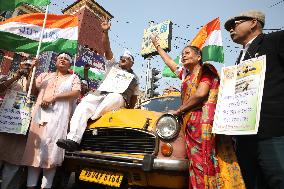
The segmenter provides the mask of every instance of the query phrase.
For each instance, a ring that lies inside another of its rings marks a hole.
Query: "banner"
[[[234,66],[224,67],[222,69],[221,76],[221,80],[218,97],[218,100],[214,118],[213,128],[212,133],[231,135],[240,135],[257,134],[259,125],[259,121],[261,106],[264,83],[266,67],[266,55],[260,57],[247,60],[242,62],[238,65]]]
[[[84,67],[87,63],[90,67],[90,68],[88,72],[89,82],[90,87],[94,89],[97,89],[99,85],[100,81],[102,81],[105,75],[105,60],[103,56],[88,48],[81,45],[78,45],[78,52],[75,67],[71,69],[75,70],[75,73],[79,74],[81,78],[84,78]]]
[[[134,77],[134,75],[123,70],[112,67],[108,75],[107,76],[103,82],[99,87],[97,90],[102,91],[117,93],[122,93],[127,89]]]
[[[0,132],[19,134],[26,135],[27,132],[30,124],[31,118],[31,114],[32,108],[34,104],[34,97],[32,100],[28,100],[27,97],[27,93],[14,91],[15,90],[8,90],[4,98],[0,103],[0,118],[1,116],[0,125]]]
[[[151,40],[151,36],[154,35],[155,35],[158,37],[158,41],[160,45],[161,48],[169,52],[171,49],[172,29],[172,22],[168,20],[161,23],[150,27],[144,30],[144,34],[143,37],[141,55],[145,58],[147,58],[149,56],[153,56],[158,54],[156,49],[153,44]]]

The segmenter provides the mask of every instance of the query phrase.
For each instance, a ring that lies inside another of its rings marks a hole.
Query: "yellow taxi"
[[[166,95],[150,99],[143,102],[135,109],[123,109],[116,111],[109,112],[96,121],[89,122],[88,126],[83,136],[80,146],[80,151],[70,152],[66,152],[65,157],[65,168],[76,172],[76,180],[80,183],[91,183],[120,188],[136,186],[149,187],[176,188],[186,188],[188,181],[188,162],[185,145],[184,132],[177,118],[167,113],[170,110],[176,110],[181,102],[179,93],[171,93]]]

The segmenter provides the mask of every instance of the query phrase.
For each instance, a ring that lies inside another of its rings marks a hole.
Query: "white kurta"
[[[54,105],[46,112],[43,118],[42,111],[40,107],[41,100],[40,98],[45,94],[42,94],[47,87],[43,87],[50,85],[56,86],[56,81],[58,88],[54,87],[55,95],[61,93],[70,91],[75,88],[73,87],[78,85],[79,79],[76,75],[70,75],[64,78],[57,78],[52,76],[46,76],[43,82],[39,97],[37,101],[33,118],[29,133],[27,144],[23,158],[23,164],[26,165],[35,167],[48,168],[59,166],[62,164],[64,155],[64,150],[56,145],[58,139],[66,137],[70,115],[74,104],[74,100],[68,100],[56,101]],[[44,119],[48,115],[49,119]],[[41,122],[46,122],[41,125],[38,123],[43,123]]]

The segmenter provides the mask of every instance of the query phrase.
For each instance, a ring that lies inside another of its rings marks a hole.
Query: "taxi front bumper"
[[[183,172],[188,171],[188,159],[166,159],[158,158],[153,155],[146,155],[142,158],[124,156],[120,156],[112,154],[99,154],[84,152],[66,152],[65,156],[65,160],[74,162],[75,160],[79,164],[83,163],[84,164],[90,164],[104,166],[116,166],[126,168],[136,168],[140,169],[144,171],[157,171],[178,172]]]

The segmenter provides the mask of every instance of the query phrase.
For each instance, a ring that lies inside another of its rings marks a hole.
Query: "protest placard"
[[[34,98],[28,99],[27,97],[27,93],[15,91],[13,90],[8,90],[4,98],[0,104],[0,132],[19,134],[26,135],[27,132],[30,124],[31,118],[31,114],[32,108],[34,104]]]
[[[98,89],[99,91],[103,91],[117,93],[122,93],[127,89],[134,77],[134,75],[123,70],[112,67],[109,73],[103,82],[99,87]]]
[[[170,51],[171,49],[172,29],[172,22],[168,20],[159,24],[151,26],[148,28],[144,30],[144,32],[142,44],[141,55],[145,58],[147,58],[149,56],[153,56],[158,54],[156,49],[152,43],[151,38],[152,34],[153,35],[157,36],[158,41],[161,48],[162,48],[166,51]]]
[[[258,130],[263,90],[265,76],[266,64],[266,55],[244,61],[243,61],[238,65],[226,67],[222,68],[221,76],[221,80],[218,97],[218,100],[214,118],[213,128],[212,133],[231,135],[238,135],[257,134]]]

